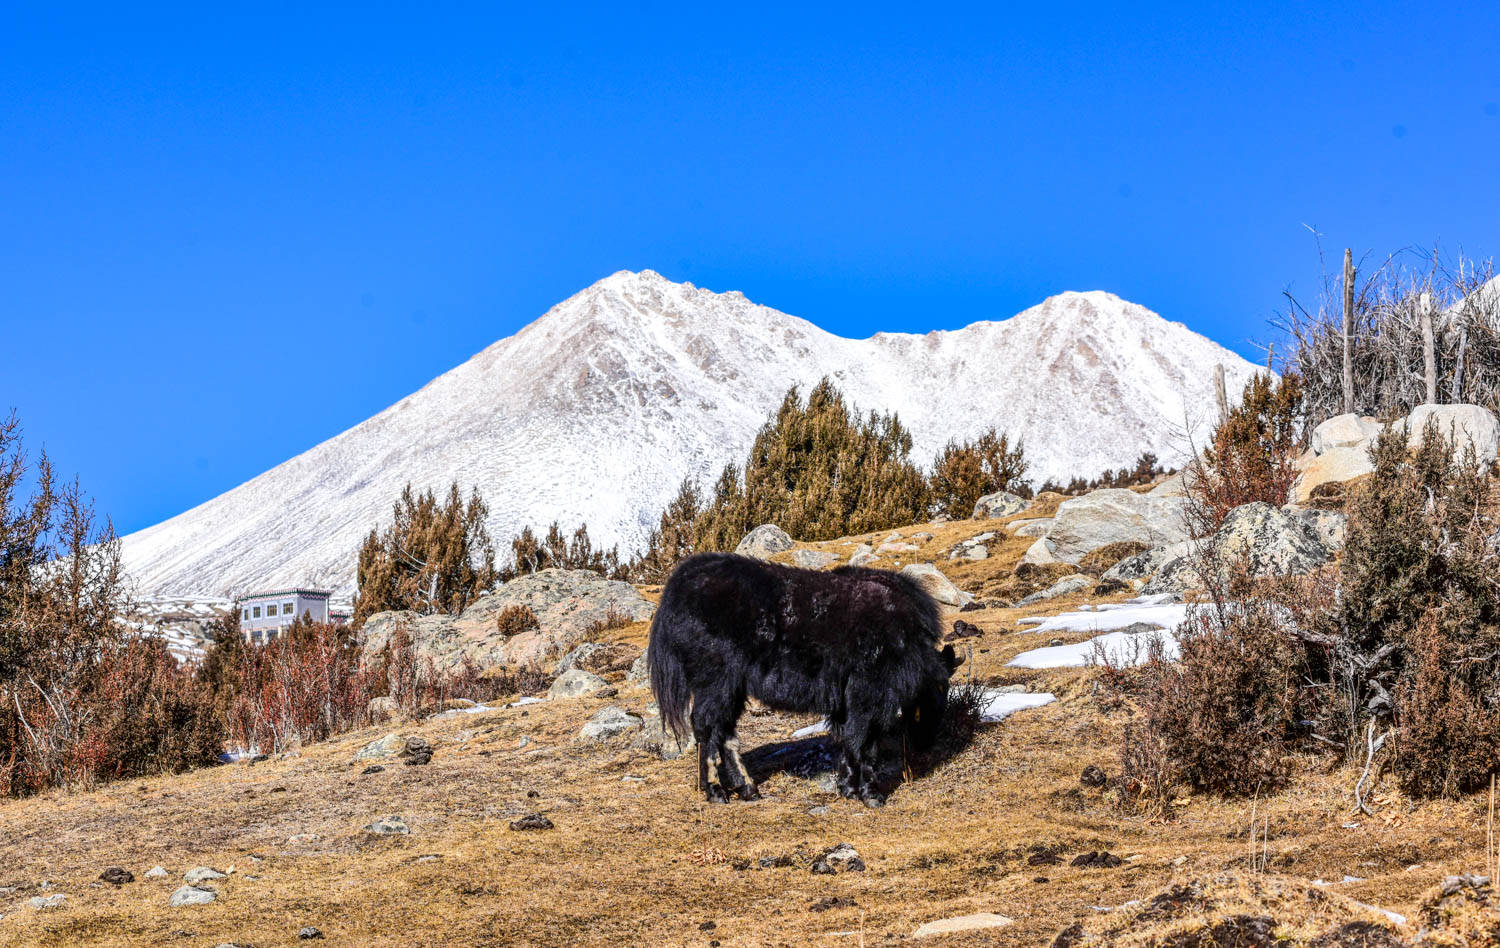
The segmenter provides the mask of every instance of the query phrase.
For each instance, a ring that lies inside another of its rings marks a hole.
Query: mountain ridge
[[[477,485],[491,507],[490,530],[501,547],[523,525],[588,522],[596,542],[636,549],[684,475],[710,481],[727,461],[742,461],[755,432],[793,383],[805,387],[827,375],[859,409],[896,411],[914,434],[914,459],[925,467],[949,438],[972,436],[990,425],[1026,440],[1034,478],[1088,476],[1129,463],[1144,449],[1175,458],[1172,430],[1201,430],[1201,405],[1212,405],[1212,365],[1223,363],[1233,392],[1256,367],[1187,327],[1105,291],[1064,292],[1009,318],[920,334],[877,332],[860,340],[836,336],[799,317],[754,303],[737,291],[718,293],[646,272],[617,271],[547,310],[543,315],[364,421],[203,504],[123,539],[126,566],[142,593],[232,595],[270,584],[314,583],[351,593],[355,552],[365,533],[388,519],[392,502],[407,480],[419,488]]]

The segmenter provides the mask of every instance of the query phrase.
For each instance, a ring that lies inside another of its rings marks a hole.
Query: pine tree
[[[1031,490],[1023,478],[1028,467],[1023,446],[1019,441],[1012,449],[1007,436],[990,427],[973,442],[950,441],[935,460],[930,483],[934,505],[940,511],[955,519],[968,519],[980,497],[1000,491],[1029,495]]]

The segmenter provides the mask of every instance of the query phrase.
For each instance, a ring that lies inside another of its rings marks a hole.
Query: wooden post
[[[1343,336],[1343,379],[1344,413],[1354,413],[1354,390],[1352,348],[1354,285],[1355,272],[1352,262],[1352,251],[1347,247],[1344,258],[1343,285],[1343,320],[1342,324]]]
[[[1224,365],[1216,364],[1214,371],[1214,383],[1219,412],[1219,419],[1221,423],[1227,418],[1228,412]]]
[[[1274,341],[1268,344],[1268,349],[1266,367],[1268,371],[1274,371]]]
[[[1437,387],[1434,336],[1432,312],[1432,294],[1423,292],[1419,301],[1424,354],[1424,363],[1427,404],[1437,404]]]

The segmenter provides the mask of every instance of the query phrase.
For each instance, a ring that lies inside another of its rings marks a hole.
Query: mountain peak
[[[454,479],[480,490],[492,511],[488,529],[501,548],[524,526],[587,523],[596,542],[635,551],[685,476],[709,483],[728,462],[742,462],[756,432],[793,384],[806,388],[829,376],[859,410],[897,411],[914,434],[914,460],[925,466],[950,438],[970,438],[991,426],[1025,440],[1034,478],[1088,476],[1127,464],[1148,449],[1168,461],[1183,454],[1175,436],[1199,405],[1211,404],[1213,365],[1223,363],[1235,388],[1256,368],[1202,336],[1105,291],[1060,293],[1014,317],[926,335],[879,333],[860,341],[835,336],[804,320],[754,303],[738,292],[716,293],[648,271],[621,270],[552,307],[543,317],[366,421],[193,510],[123,538],[125,564],[143,593],[232,595],[263,587],[306,583],[352,592],[354,559],[364,534],[388,520],[391,502],[405,484],[441,490]]]

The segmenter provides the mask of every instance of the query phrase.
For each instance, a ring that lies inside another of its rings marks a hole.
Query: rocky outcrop
[[[1009,517],[1023,512],[1029,505],[1028,501],[1016,495],[1004,491],[983,495],[976,503],[972,515],[972,519],[987,519]]]
[[[737,554],[762,559],[769,559],[772,555],[792,549],[795,543],[784,530],[773,524],[765,524],[752,529],[740,542],[733,551]]]
[[[909,565],[900,570],[901,574],[916,580],[938,603],[949,606],[960,607],[973,600],[973,596],[959,589],[931,563]]]
[[[482,597],[457,616],[443,615],[422,616],[404,611],[379,613],[369,619],[361,631],[366,656],[376,656],[403,623],[408,628],[419,659],[431,658],[440,672],[455,670],[466,658],[481,666],[537,664],[580,643],[612,617],[625,617],[635,622],[650,619],[655,607],[628,583],[608,579],[591,571],[550,569],[517,578],[490,595]],[[538,629],[509,637],[498,634],[497,618],[504,609],[514,605],[528,606],[538,619]]]
[[[1258,501],[1232,510],[1216,534],[1198,550],[1187,551],[1163,564],[1143,590],[1145,594],[1172,592],[1179,593],[1203,587],[1220,564],[1242,560],[1250,576],[1264,577],[1306,574],[1329,560],[1331,554],[1312,525],[1297,513]]]
[[[1353,414],[1341,414],[1325,420],[1315,428],[1309,440],[1309,446],[1315,455],[1321,455],[1338,448],[1355,448],[1363,450],[1381,433],[1382,425],[1373,417],[1363,417]]]
[[[1289,505],[1281,509],[1300,518],[1311,528],[1325,548],[1331,553],[1339,552],[1343,547],[1347,530],[1348,516],[1341,512],[1310,508],[1299,508]]]
[[[1299,476],[1293,490],[1293,501],[1299,504],[1307,502],[1316,488],[1324,484],[1345,482],[1372,472],[1374,468],[1370,458],[1367,446],[1336,446],[1322,454],[1305,456],[1298,461]]]
[[[1073,574],[1064,577],[1046,589],[1032,594],[1019,601],[1016,605],[1022,607],[1030,605],[1036,602],[1055,598],[1091,589],[1095,584],[1094,577],[1082,574]]]
[[[1060,562],[1076,563],[1091,551],[1113,543],[1132,541],[1153,547],[1166,545],[1186,539],[1182,499],[1178,497],[1138,493],[1124,488],[1112,488],[1094,491],[1060,504],[1045,538],[1048,552]]]
[[[1009,526],[1014,535],[1035,538],[1045,536],[1053,524],[1053,518],[1035,518],[1013,521]]]
[[[1187,553],[1191,545],[1185,541],[1165,547],[1158,547],[1124,558],[1102,574],[1101,580],[1125,582],[1136,587],[1148,580],[1165,564]]]

